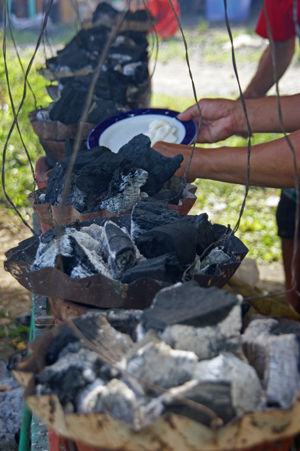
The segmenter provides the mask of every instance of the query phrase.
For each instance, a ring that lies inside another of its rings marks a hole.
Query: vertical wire
[[[297,251],[299,243],[298,231],[300,220],[300,203],[299,180],[298,172],[297,168],[296,155],[295,149],[285,129],[283,120],[282,113],[278,80],[277,69],[274,40],[270,23],[269,17],[265,3],[265,0],[263,0],[263,8],[266,20],[268,35],[268,40],[269,38],[271,52],[276,92],[277,106],[279,122],[281,130],[287,143],[292,155],[294,176],[296,195],[295,227],[293,241],[294,239],[293,252],[291,266],[292,282],[291,280],[292,287],[289,291],[296,288],[296,263]],[[295,20],[295,13],[296,15],[296,20],[295,24],[298,24],[297,13],[297,4],[296,0],[293,4],[293,16]],[[300,293],[296,290],[297,294],[300,295]]]
[[[244,212],[249,191],[250,175],[250,168],[251,146],[251,138],[252,132],[249,120],[248,115],[245,99],[242,91],[238,73],[236,61],[235,54],[233,39],[228,14],[227,0],[224,0],[225,17],[225,21],[231,45],[231,50],[233,67],[238,87],[243,110],[246,121],[248,134],[247,166],[246,171],[246,182],[245,193],[244,197],[237,222],[232,232],[234,234],[238,230],[242,216]]]
[[[27,82],[28,78],[33,62],[38,50],[42,37],[44,31],[46,27],[50,9],[53,3],[53,0],[49,0],[46,12],[40,32],[32,57],[30,59],[29,63],[25,72],[23,90],[21,101],[17,110],[14,115],[14,118],[6,139],[2,153],[2,169],[1,174],[2,186],[5,197],[8,202],[14,210],[26,227],[30,229],[33,234],[35,234],[34,230],[31,227],[26,221],[8,194],[6,190],[5,177],[5,173],[6,157],[8,145],[11,135],[18,120],[18,116],[21,110],[24,103],[26,97],[27,87]],[[5,2],[4,15],[4,22],[5,28],[3,38],[3,42],[4,58],[6,58],[6,23],[7,11],[6,4]]]

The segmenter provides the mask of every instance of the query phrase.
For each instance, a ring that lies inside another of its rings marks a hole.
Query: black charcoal
[[[102,242],[104,246],[103,250],[107,259],[110,270],[114,279],[119,279],[122,275],[122,274],[130,268],[136,265],[137,261],[137,252],[135,245],[133,244],[129,235],[112,221],[107,221],[105,224],[102,236]]]
[[[166,181],[172,177],[183,161],[183,155],[177,155],[172,158],[168,158],[151,148],[151,143],[149,138],[142,134],[140,134],[133,138],[130,142],[126,144],[119,150],[119,154],[123,156],[134,165],[138,163],[139,167],[147,171],[149,174],[148,181],[142,189],[150,196],[160,191]]]
[[[170,399],[166,399],[165,404],[166,410],[164,412],[182,415],[200,423],[210,426],[213,418],[217,417],[222,419],[224,423],[227,423],[236,416],[235,410],[232,404],[231,393],[231,386],[230,382],[224,382],[192,381],[185,384],[186,386],[179,387],[178,389],[172,389]],[[206,412],[202,409],[196,407],[196,403],[206,407],[211,411]],[[181,400],[184,399],[192,401],[195,403],[195,408]]]
[[[135,281],[135,280],[147,278],[148,279],[153,279],[168,283],[172,283],[176,282],[181,279],[183,269],[175,254],[166,254],[156,258],[149,259],[142,261],[137,265],[123,273],[122,280],[121,278],[122,283],[130,283]]]
[[[142,255],[147,258],[154,258],[169,253],[174,253],[182,265],[190,264],[194,261],[196,254],[197,236],[195,226],[188,221],[181,221],[175,222],[157,227],[145,233],[136,239],[136,243]]]
[[[177,324],[192,326],[197,328],[204,327],[204,328],[216,326],[224,320],[231,311],[238,303],[236,296],[225,291],[221,291],[217,288],[213,287],[209,288],[202,288],[195,282],[191,281],[186,283],[178,283],[170,287],[160,290],[154,299],[151,307],[145,311],[142,315],[141,321],[146,330],[152,329],[160,331],[164,330],[167,326],[171,326]]]
[[[141,235],[155,227],[177,221],[180,219],[180,214],[177,212],[168,208],[167,202],[158,200],[154,200],[153,198],[145,198],[136,204],[133,208],[131,216],[131,233],[134,238],[136,238]]]

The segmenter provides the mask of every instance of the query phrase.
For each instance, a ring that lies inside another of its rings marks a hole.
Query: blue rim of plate
[[[87,139],[87,143],[88,149],[99,146],[99,139],[102,133],[113,124],[128,118],[141,115],[150,115],[156,114],[171,117],[176,119],[179,113],[179,112],[167,109],[153,108],[139,108],[117,114],[106,119],[94,127],[90,133]],[[197,131],[196,125],[194,121],[190,120],[185,122],[177,120],[184,126],[186,132],[184,139],[178,144],[183,144],[188,145],[192,143],[196,135]]]

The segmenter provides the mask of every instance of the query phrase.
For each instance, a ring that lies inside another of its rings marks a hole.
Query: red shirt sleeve
[[[288,40],[292,38],[296,35],[295,25],[293,17],[293,0],[265,0],[266,9],[268,16],[271,28],[273,38],[275,42],[279,42]],[[268,38],[268,34],[266,18],[262,7],[259,17],[255,30],[258,35],[264,38]],[[300,23],[300,0],[298,0],[298,23]]]
[[[176,18],[168,0],[148,0],[148,8],[150,13],[154,19],[155,23],[155,30],[162,39],[164,39],[173,36],[177,31],[179,27]],[[178,17],[180,18],[180,8],[179,4],[177,0],[172,0],[172,3]]]

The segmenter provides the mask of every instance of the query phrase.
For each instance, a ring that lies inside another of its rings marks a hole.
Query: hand
[[[211,143],[226,139],[234,134],[244,132],[241,128],[241,122],[244,118],[240,101],[236,101],[224,99],[203,99],[198,102],[202,116],[202,123],[198,131],[197,141],[204,143]],[[200,118],[197,103],[182,113],[178,115],[178,119],[182,121],[194,120],[198,126]]]
[[[184,177],[187,166],[190,162],[191,157],[192,153],[192,147],[184,145],[164,142],[160,141],[154,144],[153,148],[158,152],[162,154],[167,157],[171,158],[179,154],[180,154],[185,158],[181,164],[180,168],[176,171],[175,175],[179,177]],[[197,155],[198,149],[195,149],[194,154],[193,161],[189,168],[187,175],[187,182],[190,183],[194,181],[197,177],[194,170],[194,165],[196,158],[197,160]]]

